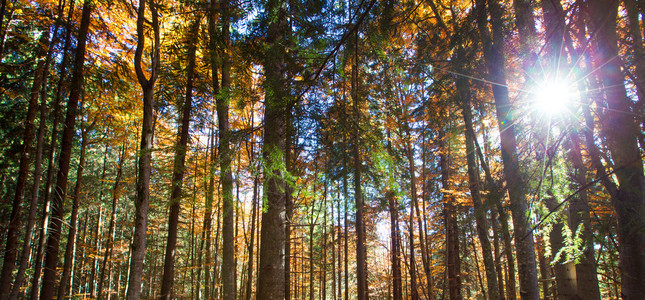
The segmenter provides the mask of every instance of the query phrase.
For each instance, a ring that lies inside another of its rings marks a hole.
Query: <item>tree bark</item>
[[[126,300],[137,300],[141,298],[142,281],[146,246],[147,227],[149,206],[151,167],[154,125],[153,120],[154,94],[154,86],[157,78],[160,58],[160,31],[157,10],[154,0],[150,0],[150,7],[152,18],[152,29],[154,36],[154,42],[152,46],[152,51],[150,78],[148,80],[143,71],[141,61],[145,45],[144,24],[146,0],[141,0],[139,4],[137,15],[137,45],[134,64],[136,75],[143,92],[143,114],[141,140],[139,151],[139,158],[135,206],[135,222],[130,263],[130,272]]]
[[[492,41],[488,28],[488,24],[484,1],[476,0],[477,22],[480,33],[483,37],[484,51],[490,81],[494,83],[492,87],[494,97],[499,130],[504,176],[507,184],[513,223],[520,284],[520,294],[523,299],[538,300],[539,294],[535,258],[533,234],[530,228],[528,204],[526,197],[526,188],[519,167],[519,161],[517,153],[516,124],[512,111],[512,105],[506,85],[506,74],[503,48],[505,44],[502,29],[502,8],[496,0],[488,0],[488,7],[490,12],[492,29]]]
[[[58,136],[58,126],[60,122],[61,112],[61,108],[60,104],[62,97],[63,86],[67,75],[69,60],[69,50],[71,42],[71,29],[69,25],[73,14],[75,1],[71,1],[68,12],[67,23],[65,27],[65,36],[64,45],[62,51],[63,56],[61,62],[60,70],[53,107],[52,116],[52,130],[48,154],[48,161],[45,185],[45,193],[43,201],[43,211],[40,224],[40,236],[35,257],[34,272],[31,282],[31,289],[29,299],[33,300],[38,298],[40,278],[43,260],[43,250],[45,246],[47,233],[47,225],[49,221],[49,209],[52,192],[52,188],[54,177],[56,152]]]
[[[364,202],[362,194],[362,162],[360,144],[361,135],[360,132],[360,93],[358,73],[359,64],[358,33],[356,29],[353,48],[354,64],[352,67],[352,96],[353,102],[352,107],[354,116],[352,133],[353,143],[352,149],[354,164],[353,168],[354,176],[354,192],[356,211],[356,223],[357,239],[356,246],[357,290],[357,300],[364,300],[369,298],[369,289],[367,283],[367,270],[366,233],[364,221]],[[410,226],[413,227],[411,222]]]
[[[33,140],[36,132],[35,121],[38,110],[38,97],[42,84],[42,80],[45,72],[45,55],[48,51],[49,45],[49,30],[45,30],[41,35],[38,44],[41,46],[36,50],[37,63],[30,93],[23,137],[23,140],[18,173],[10,218],[7,228],[7,232],[4,253],[4,260],[2,270],[0,274],[0,299],[5,299],[9,294],[11,290],[12,274],[14,270],[17,256],[17,242],[21,227],[21,218],[23,203],[31,161],[33,156]]]
[[[449,148],[445,140],[445,134],[442,129],[439,133],[439,142],[441,149],[440,159],[441,179],[443,194],[443,199],[444,211],[443,209],[446,243],[446,265],[449,295],[450,300],[462,299],[461,286],[461,265],[459,241],[459,230],[457,222],[457,209],[455,205],[456,200],[450,191],[451,187],[449,183],[450,179],[450,163]]]
[[[49,223],[49,234],[45,257],[45,268],[41,290],[40,299],[47,300],[53,298],[55,292],[56,282],[56,270],[59,260],[58,254],[59,252],[60,236],[62,233],[62,222],[64,211],[64,201],[66,193],[68,181],[68,176],[72,151],[78,103],[82,90],[84,78],[84,67],[87,37],[89,29],[90,17],[93,6],[90,0],[85,0],[83,4],[82,15],[78,35],[76,52],[74,62],[74,68],[70,88],[70,94],[67,106],[67,110],[64,129],[61,141],[61,151],[59,161],[59,167],[54,195],[52,202],[52,216]]]
[[[400,260],[400,238],[398,220],[398,207],[394,193],[392,192],[386,194],[388,201],[388,207],[390,212],[391,230],[391,259],[392,281],[392,300],[402,300],[402,284]]]
[[[488,235],[489,225],[486,216],[486,207],[482,204],[479,172],[473,142],[475,138],[472,121],[472,114],[468,84],[463,78],[459,77],[456,79],[457,91],[459,96],[463,102],[462,113],[465,126],[464,130],[466,149],[468,178],[474,210],[477,232],[480,242],[482,250],[484,266],[486,275],[488,294],[490,300],[495,300],[500,298],[500,294],[498,289],[497,274],[492,253],[492,249]]]
[[[78,213],[81,189],[82,187],[82,180],[86,158],[85,157],[88,142],[87,139],[87,133],[90,128],[85,128],[81,125],[82,136],[81,137],[81,145],[79,163],[76,176],[76,183],[75,185],[72,203],[72,210],[69,225],[70,226],[68,234],[66,249],[64,257],[63,272],[59,285],[57,299],[59,300],[63,300],[67,292],[71,276],[73,265],[76,242]]]
[[[622,274],[622,289],[621,296],[625,299],[640,299],[645,298],[645,234],[645,220],[641,217],[645,209],[644,198],[645,182],[642,161],[637,143],[637,136],[639,132],[635,117],[631,112],[631,104],[626,92],[624,80],[619,61],[614,58],[619,56],[618,49],[616,28],[619,1],[615,0],[608,1],[591,1],[589,19],[595,31],[593,43],[595,50],[594,65],[598,71],[598,75],[603,86],[604,98],[607,109],[600,112],[601,120],[601,131],[604,135],[615,166],[615,174],[618,179],[617,197],[613,204],[616,211],[620,247],[619,251]]]
[[[115,231],[117,208],[117,201],[119,198],[121,193],[120,189],[123,172],[123,164],[125,160],[126,152],[126,144],[123,144],[117,167],[117,172],[112,192],[112,206],[108,228],[108,235],[104,245],[105,252],[102,263],[101,272],[98,279],[98,292],[97,299],[99,300],[103,299],[103,283],[107,274],[108,279],[109,281],[111,267],[107,265],[112,255],[113,247],[113,243]],[[109,290],[109,284],[107,289]]]
[[[231,81],[230,77],[231,67],[230,59],[228,54],[230,50],[230,35],[229,31],[230,23],[229,0],[222,0],[220,3],[222,30],[221,37],[222,41],[222,58],[221,88],[220,93],[216,98],[216,104],[219,132],[219,155],[220,181],[222,192],[222,211],[223,215],[222,228],[223,247],[222,252],[222,278],[223,300],[234,300],[236,296],[235,268],[235,232],[234,211],[235,205],[233,197],[233,185],[231,165],[232,159],[232,155],[230,145],[232,138],[229,121],[229,106],[231,90],[230,85]]]
[[[286,73],[286,60],[287,52],[286,45],[290,30],[287,21],[286,5],[280,0],[270,0],[265,5],[265,10],[268,15],[267,44],[264,60],[265,83],[265,103],[263,156],[266,165],[264,172],[264,195],[265,203],[263,207],[260,249],[260,264],[259,268],[257,294],[262,299],[284,299],[284,268],[285,222],[285,181],[281,166],[284,166],[285,144],[285,120],[288,107],[287,99],[288,95]]]
[[[195,75],[196,55],[200,19],[198,16],[190,28],[190,31],[186,39],[188,46],[188,63],[186,71],[187,82],[186,89],[185,100],[181,109],[182,113],[176,146],[172,182],[172,186],[168,222],[168,231],[161,289],[159,299],[171,299],[174,281],[175,258],[177,239],[177,235],[181,206],[183,182],[185,174],[185,163],[188,144],[190,124],[190,118],[192,107],[193,80]]]

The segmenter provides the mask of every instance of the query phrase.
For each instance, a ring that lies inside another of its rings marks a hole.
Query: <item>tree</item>
[[[78,103],[82,90],[84,78],[84,69],[86,45],[89,30],[90,16],[93,8],[93,4],[91,0],[85,0],[83,4],[82,15],[78,35],[77,44],[70,88],[70,93],[68,102],[64,128],[61,141],[61,146],[55,192],[52,202],[52,216],[49,223],[49,234],[45,257],[45,269],[42,280],[43,282],[40,293],[40,299],[49,299],[53,298],[55,292],[57,267],[59,259],[58,255],[59,251],[60,237],[62,233],[62,225],[64,209],[64,201],[66,193],[68,181],[68,176],[72,151]]]
[[[264,138],[263,146],[264,180],[263,207],[260,243],[260,259],[258,277],[258,295],[265,299],[284,299],[284,259],[285,227],[285,178],[286,174],[284,156],[285,150],[285,119],[289,105],[289,92],[287,88],[286,67],[287,52],[286,45],[289,35],[286,6],[282,0],[269,0],[265,5],[267,27],[266,48],[263,62],[265,73],[264,85],[265,89]]]
[[[142,280],[146,247],[146,241],[149,205],[151,166],[154,127],[153,122],[154,88],[158,75],[160,57],[160,32],[157,7],[154,1],[150,0],[149,4],[152,17],[152,27],[154,38],[151,50],[150,75],[147,79],[142,67],[142,57],[145,46],[144,24],[146,1],[140,1],[137,13],[137,44],[134,65],[138,81],[143,91],[143,115],[140,147],[139,152],[138,174],[135,204],[135,226],[133,237],[128,287],[126,298],[130,300],[141,299]]]
[[[518,272],[520,280],[520,293],[523,299],[539,299],[539,294],[537,279],[537,270],[535,262],[535,254],[533,248],[533,234],[531,230],[528,215],[528,208],[525,188],[520,171],[518,161],[515,122],[511,113],[511,104],[508,92],[503,50],[504,38],[502,31],[502,9],[498,1],[489,1],[487,10],[484,1],[476,1],[477,19],[477,24],[483,39],[484,54],[490,79],[495,100],[495,104],[500,136],[501,154],[504,167],[504,177],[506,182],[511,205],[512,218],[515,231],[515,243],[518,265]],[[491,12],[492,39],[488,30],[487,11]]]
[[[600,124],[601,131],[606,140],[615,167],[614,171],[618,180],[617,198],[613,204],[616,211],[616,217],[618,224],[618,236],[620,243],[620,263],[622,271],[622,289],[621,296],[627,299],[636,299],[645,297],[645,293],[642,288],[645,284],[645,232],[642,230],[645,226],[642,214],[645,209],[644,202],[645,181],[641,156],[637,144],[638,126],[633,115],[628,113],[632,111],[629,97],[626,92],[624,80],[619,62],[613,58],[618,56],[618,49],[616,31],[616,22],[618,10],[618,1],[590,1],[589,6],[589,22],[595,32],[593,43],[595,47],[594,65],[599,71],[598,76],[602,85],[602,92],[600,96],[607,108],[601,112],[602,118]]]
[[[186,89],[185,100],[181,108],[181,122],[178,134],[178,138],[176,146],[173,173],[171,198],[169,202],[170,206],[170,210],[168,220],[168,232],[161,291],[160,296],[161,299],[171,299],[174,280],[174,271],[178,224],[182,194],[183,181],[185,173],[185,163],[188,144],[193,93],[193,80],[195,76],[196,52],[199,28],[201,18],[197,17],[191,25],[188,35],[186,39],[188,46],[188,65],[186,69],[186,76],[187,80]]]
[[[8,227],[4,253],[4,261],[0,277],[0,299],[7,297],[11,289],[11,279],[14,268],[17,255],[17,241],[20,230],[21,216],[24,196],[26,188],[29,169],[33,154],[33,141],[36,130],[35,124],[35,118],[38,111],[38,98],[45,70],[45,54],[47,51],[49,40],[49,32],[48,30],[41,33],[37,54],[37,63],[35,75],[33,79],[25,125],[18,175],[16,182],[15,194],[12,205],[12,210]]]
[[[223,221],[222,230],[223,240],[222,263],[223,291],[223,300],[234,300],[236,296],[235,271],[236,273],[235,258],[234,209],[235,205],[233,197],[233,185],[231,167],[231,162],[232,154],[230,149],[230,145],[232,136],[229,121],[229,104],[231,97],[231,81],[230,76],[231,68],[231,64],[229,55],[230,51],[230,35],[229,31],[230,23],[230,9],[228,0],[222,0],[220,3],[222,23],[222,61],[221,88],[220,92],[216,97],[216,104],[219,133],[219,151],[220,173],[222,192],[222,207]]]

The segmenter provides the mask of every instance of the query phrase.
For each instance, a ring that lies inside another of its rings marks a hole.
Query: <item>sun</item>
[[[572,85],[566,80],[548,80],[537,86],[533,93],[533,105],[535,110],[544,114],[551,116],[559,115],[568,110],[570,104],[574,96]]]

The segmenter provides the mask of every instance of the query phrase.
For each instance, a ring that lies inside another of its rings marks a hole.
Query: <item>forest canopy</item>
[[[645,299],[645,25],[643,0],[247,0],[0,0],[0,300],[11,299],[480,299]]]

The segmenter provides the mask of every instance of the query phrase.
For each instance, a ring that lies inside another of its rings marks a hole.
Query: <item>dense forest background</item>
[[[1,248],[0,299],[368,299],[645,299],[645,50],[642,0],[184,0],[0,0],[0,225]]]

